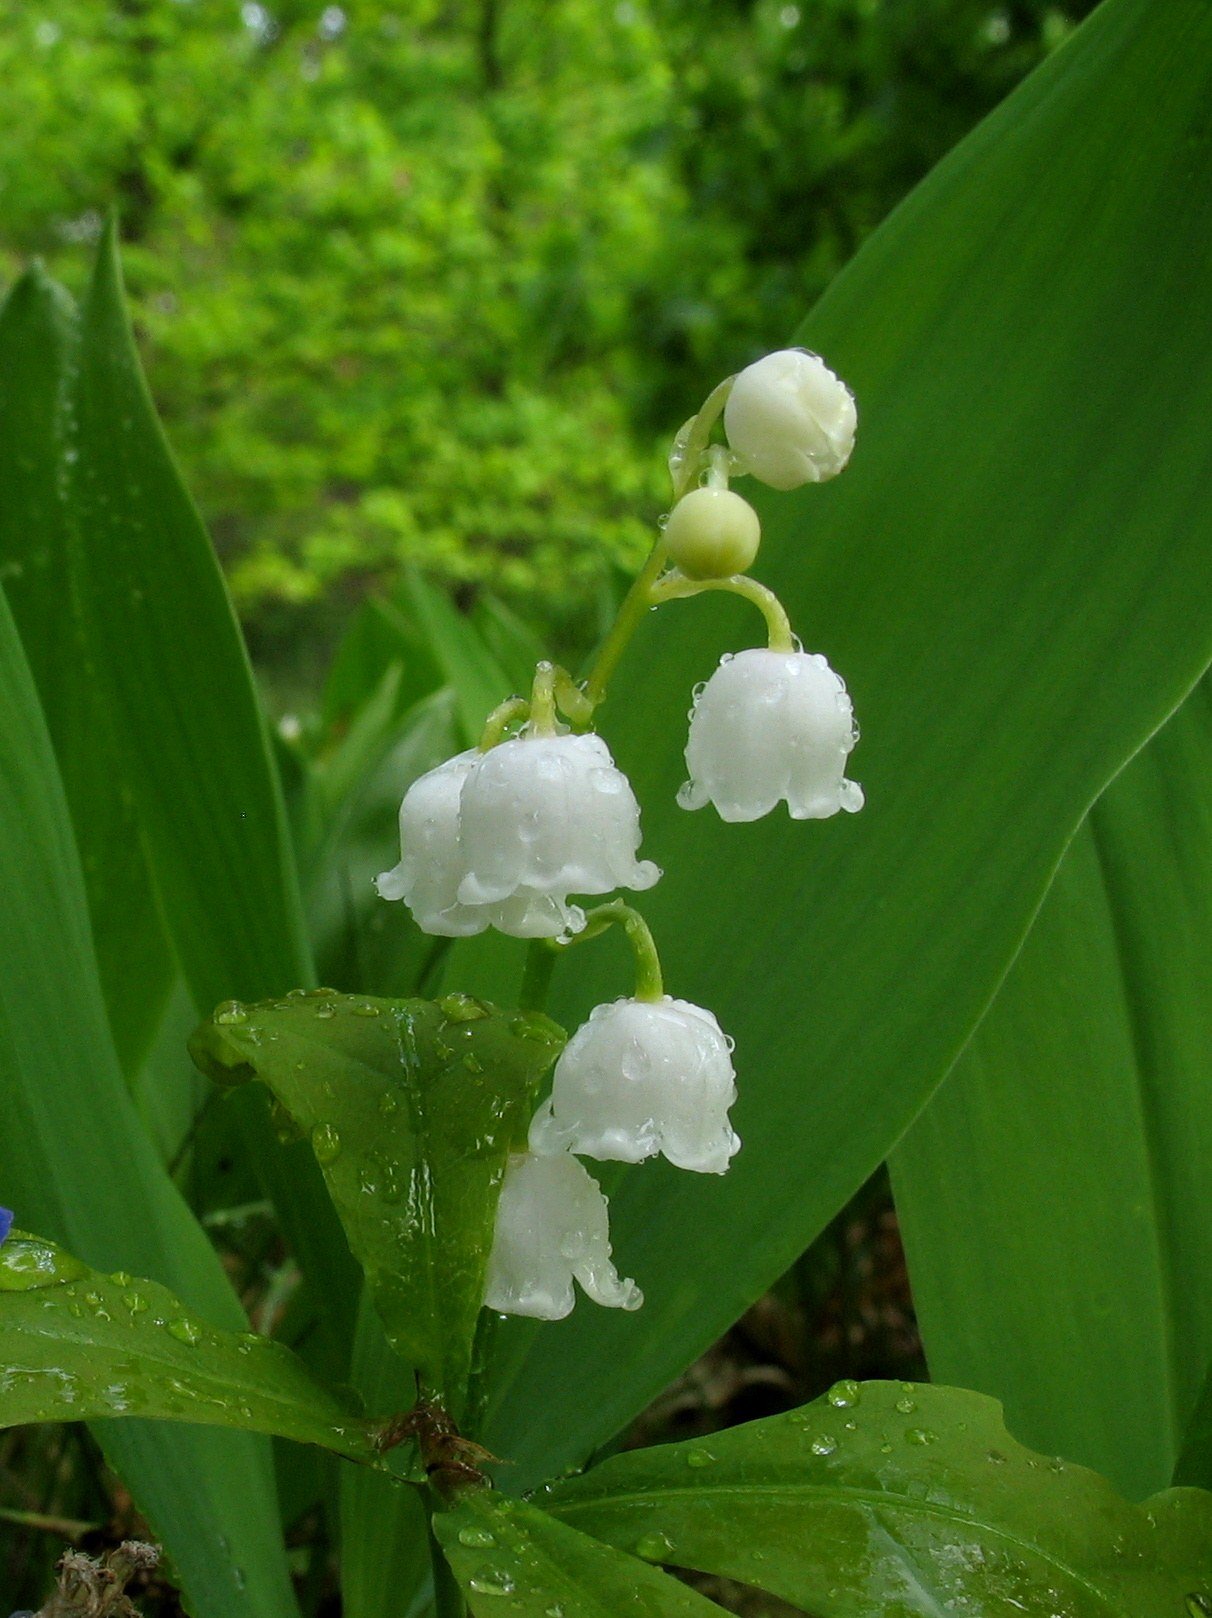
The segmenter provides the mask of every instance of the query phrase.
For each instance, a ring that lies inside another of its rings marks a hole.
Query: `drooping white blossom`
[[[491,1310],[549,1320],[564,1318],[574,1308],[574,1278],[593,1302],[634,1311],[644,1299],[634,1280],[620,1279],[611,1258],[606,1197],[584,1167],[571,1155],[538,1156],[527,1151],[509,1157],[498,1205],[484,1303]]]
[[[667,996],[657,1002],[625,998],[596,1008],[563,1050],[554,1072],[552,1096],[537,1112],[530,1129],[530,1149],[541,1153],[568,1150],[600,1160],[638,1162],[660,1153],[678,1168],[721,1175],[742,1143],[729,1124],[728,1109],[737,1097],[730,1044],[711,1011]]]
[[[855,812],[864,804],[861,786],[845,778],[845,763],[858,737],[851,701],[842,681],[820,654],[753,649],[725,656],[705,686],[696,691],[685,755],[690,777],[679,793],[679,803],[691,810],[713,803],[724,821],[756,820],[785,800],[793,819],[826,818],[841,810]]]
[[[724,407],[724,424],[729,443],[743,469],[775,489],[786,490],[832,478],[846,466],[853,447],[857,422],[856,404],[848,388],[819,357],[800,348],[772,352],[739,372]]]
[[[570,894],[599,895],[619,888],[646,889],[660,877],[654,863],[636,859],[640,840],[639,808],[627,778],[616,768],[605,742],[595,734],[541,735],[528,731],[483,753],[468,774],[460,796],[460,845],[464,872],[456,894],[460,905],[498,905],[508,900],[545,898],[562,909]],[[548,937],[564,930],[553,926]]]
[[[640,839],[639,808],[626,777],[615,767],[606,744],[596,735],[537,735],[528,731],[485,752],[469,749],[420,777],[407,791],[400,809],[401,861],[375,880],[381,897],[403,900],[424,932],[444,936],[468,936],[492,927],[517,937],[555,937],[581,930],[585,912],[569,901],[569,894],[597,895],[622,887],[641,889],[651,886],[661,874],[653,863],[636,859]]]

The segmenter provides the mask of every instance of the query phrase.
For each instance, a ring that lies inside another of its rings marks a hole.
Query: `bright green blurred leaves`
[[[1093,1472],[1033,1454],[1008,1435],[997,1403],[981,1395],[945,1387],[843,1382],[808,1407],[698,1440],[628,1453],[544,1492],[546,1508],[571,1527],[654,1560],[743,1580],[823,1618],[935,1618],[944,1611],[974,1611],[987,1618],[1062,1612],[1069,1618],[1184,1618],[1212,1607],[1212,1496],[1199,1491],[1170,1491],[1137,1508]]]
[[[308,1136],[354,1254],[363,1266],[391,1344],[459,1414],[470,1368],[472,1339],[480,1309],[499,1187],[509,1151],[523,1144],[539,1081],[561,1047],[563,1034],[539,1014],[504,1014],[468,996],[448,995],[439,1002],[385,1001],[318,990],[255,1006],[224,1005],[192,1037],[193,1060],[216,1082],[232,1086],[257,1077],[267,1084],[295,1127]]]
[[[1024,1438],[1096,1467],[1140,1497],[1168,1481],[1212,1346],[1212,1185],[1207,1170],[1212,1157],[1212,683],[1206,679],[1101,797],[1067,852],[1023,950],[960,1061],[892,1158],[894,1186],[932,1375],[997,1395]]]
[[[476,1618],[493,1618],[503,1607],[520,1618],[616,1618],[621,1612],[639,1618],[712,1618],[721,1609],[667,1574],[572,1529],[533,1506],[509,1500],[485,1490],[471,1490],[459,1497],[451,1509],[434,1517],[434,1531]]]
[[[121,1273],[97,1273],[45,1240],[16,1232],[0,1248],[0,1428],[30,1423],[126,1417],[170,1420],[255,1431],[322,1446],[357,1461],[378,1463],[372,1424],[315,1380],[287,1349],[261,1336],[217,1330],[195,1316],[165,1287]]]
[[[779,592],[808,648],[823,650],[849,683],[864,733],[852,769],[867,791],[867,809],[817,826],[772,817],[743,827],[676,809],[688,694],[725,649],[753,641],[755,628],[742,606],[697,602],[650,614],[602,715],[603,729],[644,806],[645,849],[666,871],[645,901],[674,992],[710,1007],[737,1041],[739,1156],[722,1181],[651,1167],[624,1176],[611,1201],[618,1262],[645,1287],[646,1306],[634,1320],[585,1309],[539,1337],[517,1327],[488,1443],[519,1461],[526,1478],[587,1453],[628,1418],[788,1265],[886,1155],[957,1057],[1013,958],[1069,838],[1104,785],[1192,687],[1212,656],[1212,470],[1207,451],[1212,372],[1204,312],[1212,298],[1212,12],[1202,0],[1112,0],[933,174],[857,255],[801,333],[855,388],[861,423],[853,465],[829,486],[759,499],[765,535],[759,575]],[[619,989],[609,961],[589,951],[556,977],[552,1011],[568,1026]]]

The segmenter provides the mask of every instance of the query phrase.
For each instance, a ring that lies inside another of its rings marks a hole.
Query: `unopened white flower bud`
[[[696,580],[728,577],[745,571],[752,565],[759,547],[761,534],[759,519],[751,504],[727,488],[703,487],[691,491],[674,506],[663,531],[669,559],[688,577]]]
[[[464,874],[458,885],[458,901],[465,905],[496,905],[520,896],[544,896],[561,908],[570,894],[598,895],[618,888],[645,889],[661,875],[655,864],[635,858],[640,842],[639,807],[626,777],[616,768],[605,742],[594,734],[545,736],[526,732],[483,753],[468,775],[460,796],[460,834]]]
[[[785,490],[831,478],[844,468],[853,449],[857,420],[854,398],[846,386],[819,357],[802,349],[787,349],[767,355],[738,373],[724,408],[725,432],[743,470],[776,489]]]
[[[556,1066],[551,1097],[537,1112],[529,1131],[532,1151],[546,1153],[570,1150],[600,1160],[639,1162],[660,1152],[678,1168],[721,1175],[742,1144],[728,1122],[728,1109],[737,1097],[730,1044],[711,1012],[685,1001],[665,997],[657,1002],[623,999],[596,1008],[568,1042]]]
[[[724,658],[707,684],[696,692],[685,756],[691,778],[678,793],[681,806],[693,810],[712,802],[724,821],[751,821],[764,815],[786,800],[792,819],[827,818],[840,810],[857,811],[864,804],[861,786],[844,778],[845,762],[857,739],[852,704],[841,679],[820,654],[752,649]]]
[[[484,1302],[490,1310],[548,1320],[562,1319],[574,1307],[574,1277],[590,1299],[604,1306],[635,1310],[643,1303],[643,1296],[633,1280],[620,1278],[611,1259],[606,1198],[584,1167],[569,1154],[541,1157],[528,1152],[509,1157],[498,1206]]]

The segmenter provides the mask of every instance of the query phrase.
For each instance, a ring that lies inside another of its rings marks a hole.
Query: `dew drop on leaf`
[[[459,1530],[457,1535],[459,1543],[467,1547],[489,1547],[495,1545],[496,1541],[492,1533],[486,1528],[472,1525],[464,1527]]]
[[[917,1407],[915,1400],[905,1397],[896,1401],[895,1407],[898,1412],[904,1415],[908,1415],[914,1413]]]
[[[859,1402],[861,1395],[860,1384],[856,1381],[848,1379],[836,1382],[827,1392],[827,1401],[836,1408],[850,1408]]]
[[[214,1023],[222,1026],[244,1024],[247,1020],[247,1012],[244,1004],[237,1000],[230,1000],[220,1004],[216,1009],[213,1016]]]
[[[513,1576],[503,1569],[491,1567],[484,1567],[477,1570],[468,1580],[469,1587],[478,1594],[501,1596],[508,1595],[514,1588]]]
[[[635,1550],[638,1555],[646,1560],[657,1562],[663,1561],[670,1556],[673,1550],[672,1542],[662,1533],[653,1532],[643,1535],[636,1543]]]
[[[810,1447],[813,1454],[824,1457],[833,1454],[837,1448],[837,1440],[830,1434],[818,1434],[810,1441]]]
[[[87,1267],[50,1243],[26,1238],[10,1237],[0,1248],[0,1291],[26,1291],[63,1284],[82,1278],[88,1273]]]
[[[697,1469],[703,1468],[713,1463],[716,1458],[711,1452],[702,1448],[696,1447],[689,1450],[686,1457],[688,1466]]]
[[[919,1446],[924,1446],[937,1441],[937,1434],[927,1429],[921,1428],[911,1428],[906,1431],[905,1438],[908,1443]]]
[[[342,1141],[339,1133],[333,1125],[326,1123],[315,1125],[311,1135],[311,1143],[315,1157],[321,1165],[329,1165],[338,1159],[342,1150]]]
[[[179,1342],[187,1346],[195,1346],[201,1339],[202,1333],[196,1325],[185,1317],[179,1317],[168,1322],[166,1328],[169,1335]]]

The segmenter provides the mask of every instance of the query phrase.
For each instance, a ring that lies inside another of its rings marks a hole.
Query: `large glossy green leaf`
[[[940,167],[863,248],[801,333],[856,389],[861,425],[852,467],[827,487],[759,498],[766,536],[756,572],[782,594],[808,647],[824,651],[849,682],[865,733],[852,767],[868,791],[865,811],[821,824],[790,823],[781,813],[745,827],[676,809],[688,693],[724,649],[752,642],[758,631],[741,604],[694,601],[649,614],[601,721],[644,806],[647,850],[666,874],[643,902],[663,949],[671,991],[711,1007],[737,1042],[739,1156],[723,1181],[647,1165],[626,1175],[612,1203],[616,1254],[648,1295],[638,1317],[582,1308],[539,1336],[516,1328],[488,1442],[530,1478],[559,1458],[576,1459],[618,1427],[785,1267],[885,1156],[957,1057],[1018,947],[1068,840],[1105,783],[1192,687],[1212,653],[1206,586],[1212,559],[1212,473],[1205,426],[1212,413],[1212,358],[1204,312],[1212,293],[1212,12],[1202,0],[1111,0]],[[622,988],[612,954],[578,949],[557,974],[552,1010],[566,1026]],[[494,960],[468,952],[457,979],[477,992],[506,997]]]
[[[15,284],[0,311],[0,568],[52,736],[80,850],[101,981],[114,1040],[125,1071],[131,1074],[146,1051],[175,970],[171,947],[159,919],[133,805],[132,785],[105,695],[96,677],[97,655],[91,615],[85,610],[80,565],[79,511],[71,496],[77,450],[65,379],[74,372],[79,346],[79,323],[73,302],[36,267]]]
[[[268,1434],[324,1447],[356,1461],[378,1464],[373,1422],[363,1419],[350,1398],[341,1399],[317,1381],[288,1349],[256,1334],[218,1330],[196,1317],[166,1288],[123,1272],[102,1275],[46,1240],[14,1231],[0,1250],[0,1428],[39,1422],[113,1418],[171,1420]]]
[[[406,575],[400,591],[400,609],[408,611],[415,632],[421,633],[446,682],[454,691],[464,745],[473,745],[479,739],[487,712],[510,694],[510,681],[471,622],[462,615],[445,595],[414,571]]]
[[[1072,844],[1015,966],[957,1066],[891,1159],[915,1297],[933,1375],[998,1395],[1024,1438],[1098,1467],[1138,1496],[1168,1480],[1212,1347],[1212,1185],[1206,1168],[1212,1156],[1212,682],[1205,681],[1100,799]]]
[[[31,583],[23,629],[39,649],[34,666],[47,691],[65,774],[81,780],[70,800],[106,923],[99,937],[107,955],[111,997],[148,998],[147,973],[124,970],[150,951],[163,974],[164,941],[141,894],[137,851],[141,842],[180,969],[200,1013],[227,996],[279,992],[314,981],[279,790],[246,655],[213,550],[172,461],[144,382],[126,319],[114,240],[107,232],[76,331],[64,293],[33,273],[14,292],[9,346],[34,348],[57,396],[53,418],[33,376],[22,378],[43,402],[21,460],[20,511],[30,517],[9,534],[8,565]],[[330,1346],[351,1331],[358,1281],[307,1154],[283,1152],[257,1107],[242,1122],[251,1152],[330,1327]],[[72,609],[46,641],[55,580],[70,590]]]
[[[616,1618],[623,1613],[639,1618],[712,1618],[721,1609],[665,1573],[571,1529],[536,1508],[483,1490],[472,1490],[461,1496],[451,1509],[434,1518],[434,1531],[476,1618],[492,1618],[504,1608],[522,1618]]]
[[[311,1143],[354,1254],[362,1265],[392,1346],[458,1413],[470,1370],[472,1341],[481,1305],[497,1197],[508,1154],[523,1144],[539,1081],[561,1048],[563,1033],[543,1015],[504,1014],[468,996],[450,995],[438,1003],[341,996],[330,990],[318,990],[259,1005],[226,1004],[190,1040],[194,1060],[216,1082],[229,1085],[260,1078]]]
[[[905,1384],[845,1382],[809,1407],[686,1444],[667,1445],[624,1455],[550,1490],[544,1502],[565,1524],[666,1563],[742,1579],[823,1618],[939,1618],[945,1613],[970,1612],[993,1618],[1064,1613],[1065,1618],[1186,1618],[1212,1604],[1212,1494],[1175,1489],[1134,1507],[1096,1473],[1034,1454],[1009,1437],[997,1402],[965,1390]]]
[[[245,1321],[216,1256],[160,1165],[127,1093],[112,1045],[92,951],[83,882],[61,782],[11,616],[0,593],[0,893],[0,1180],[6,1205],[100,1269],[126,1268],[163,1282],[207,1323],[238,1331]],[[177,1576],[198,1618],[290,1618],[295,1611],[281,1546],[268,1446],[248,1435],[131,1422],[101,1424],[97,1437],[175,1565]]]

